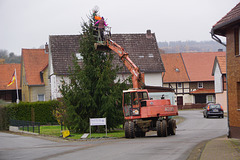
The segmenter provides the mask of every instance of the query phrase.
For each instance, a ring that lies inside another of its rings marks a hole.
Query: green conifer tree
[[[62,86],[59,88],[63,96],[63,100],[66,106],[67,119],[66,123],[69,129],[76,132],[84,132],[88,131],[89,127],[89,118],[101,118],[106,117],[107,121],[108,129],[113,128],[123,123],[123,114],[121,105],[122,95],[122,90],[127,88],[126,82],[122,83],[118,82],[114,83],[115,78],[116,80],[118,68],[114,67],[112,62],[113,58],[113,54],[109,52],[99,51],[94,49],[94,43],[96,43],[96,37],[94,34],[94,14],[90,14],[89,21],[82,24],[82,31],[80,43],[80,48],[79,52],[83,58],[81,68],[76,57],[73,55],[74,58],[73,63],[73,67],[69,69],[69,76],[71,83],[67,84],[64,80]]]

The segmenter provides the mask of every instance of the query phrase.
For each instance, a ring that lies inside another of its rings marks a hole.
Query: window
[[[207,103],[215,102],[214,97],[213,95],[207,95]]]
[[[83,60],[83,55],[82,57],[81,53],[76,53],[76,56],[78,60]]]
[[[150,53],[151,54],[148,54],[149,59],[150,58],[153,58],[154,56],[154,55]]]
[[[38,94],[38,101],[45,101],[45,97],[44,94]]]
[[[182,88],[182,83],[177,83],[177,88]]]
[[[240,110],[240,82],[237,82],[237,99],[238,107]]]
[[[240,50],[240,42],[239,44],[240,38],[239,39],[240,35],[240,31],[239,33],[240,28],[239,27],[234,29],[234,34],[235,48],[235,55],[240,55],[239,48]]]
[[[203,88],[203,82],[198,82],[198,88]]]

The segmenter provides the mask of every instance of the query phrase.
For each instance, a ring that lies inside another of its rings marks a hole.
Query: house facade
[[[158,48],[156,39],[155,34],[148,30],[147,33],[137,34],[112,34],[111,39],[124,48],[126,52],[128,52],[131,59],[140,69],[145,75],[145,84],[152,86],[163,86],[162,78],[162,74],[164,71],[164,67],[160,55]],[[69,84],[68,73],[68,67],[72,65],[72,54],[76,54],[79,60],[79,64],[81,65],[81,53],[79,53],[80,42],[80,35],[53,35],[49,37],[49,68],[50,72],[49,74],[51,82],[51,98],[56,99],[61,97],[61,93],[59,91],[59,86],[61,86],[61,81],[63,77]],[[112,53],[115,54],[113,62],[116,66],[117,65],[123,68],[118,72],[117,79],[123,80],[129,77],[130,73],[126,67],[123,64],[117,55],[118,54]]]
[[[240,138],[240,83],[240,30],[240,3],[239,3],[229,12],[213,26],[211,32],[213,39],[223,44],[219,38],[217,37],[218,35],[226,37],[226,42],[227,40],[226,47],[226,55],[227,77],[227,93],[228,115],[228,121],[229,131],[228,136],[232,138]]]
[[[0,83],[0,99],[1,99],[8,102],[16,102],[17,98],[17,93],[20,101],[22,99],[21,96],[21,91],[20,78],[21,68],[21,64],[4,64],[4,60],[3,60],[1,65],[0,63],[0,76],[1,74]],[[15,79],[15,82],[9,86],[8,85],[8,84],[12,78],[13,74],[15,71],[16,68],[16,72],[17,82]],[[16,85],[17,83],[17,87]]]
[[[214,83],[215,93],[216,103],[217,103],[221,104],[225,112],[227,112],[227,96],[226,79],[226,56],[216,56],[215,59],[213,67],[212,74],[214,77]]]
[[[166,71],[163,76],[163,86],[173,88],[176,94],[176,101],[175,99],[176,104],[180,106],[182,105],[201,104],[205,104],[211,102],[215,102],[214,79],[212,75],[212,67],[214,60],[215,56],[220,55],[225,55],[225,52],[198,52],[196,53],[183,53],[165,54],[161,54],[164,65]]]
[[[46,44],[45,48],[46,47],[45,49],[22,49],[21,73],[21,77],[22,97],[22,101],[29,102],[42,101],[46,101],[50,100],[50,88],[48,76],[48,47]]]

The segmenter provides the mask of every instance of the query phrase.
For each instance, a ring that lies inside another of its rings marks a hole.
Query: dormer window
[[[82,57],[81,53],[76,53],[76,56],[78,60],[83,60],[83,55]]]
[[[203,82],[198,82],[198,88],[203,88]]]
[[[149,55],[148,53],[148,57],[153,58],[154,56],[154,55],[150,53]]]

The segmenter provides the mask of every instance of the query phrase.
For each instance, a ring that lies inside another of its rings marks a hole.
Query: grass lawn
[[[62,135],[61,132],[61,127],[60,125],[56,125],[54,126],[41,126],[40,129],[40,134],[53,136],[57,136],[58,137]],[[107,137],[116,137],[121,138],[119,137],[124,137],[125,135],[123,130],[119,130],[115,131],[112,131],[107,133]],[[106,137],[106,133],[91,133],[91,137],[94,138],[99,138]],[[83,134],[73,133],[69,133],[71,134],[71,136],[67,138],[74,139],[80,139]],[[90,133],[88,137],[89,139],[90,137]]]
[[[60,137],[62,135],[61,130],[61,126],[59,125],[52,125],[50,126],[40,126],[40,134],[53,136]],[[107,137],[105,132],[103,133],[96,133],[92,131],[91,136],[91,138],[97,138],[108,137],[112,137],[121,138],[125,136],[124,130],[122,129],[123,127],[122,125],[117,128],[121,128],[120,129],[112,131],[107,133]],[[67,138],[72,139],[79,139],[81,138],[83,134],[74,133],[70,133],[71,136]],[[176,119],[178,124],[184,121],[184,118],[179,116],[176,116],[172,118],[175,119]],[[90,138],[90,133],[89,136],[86,138]]]

